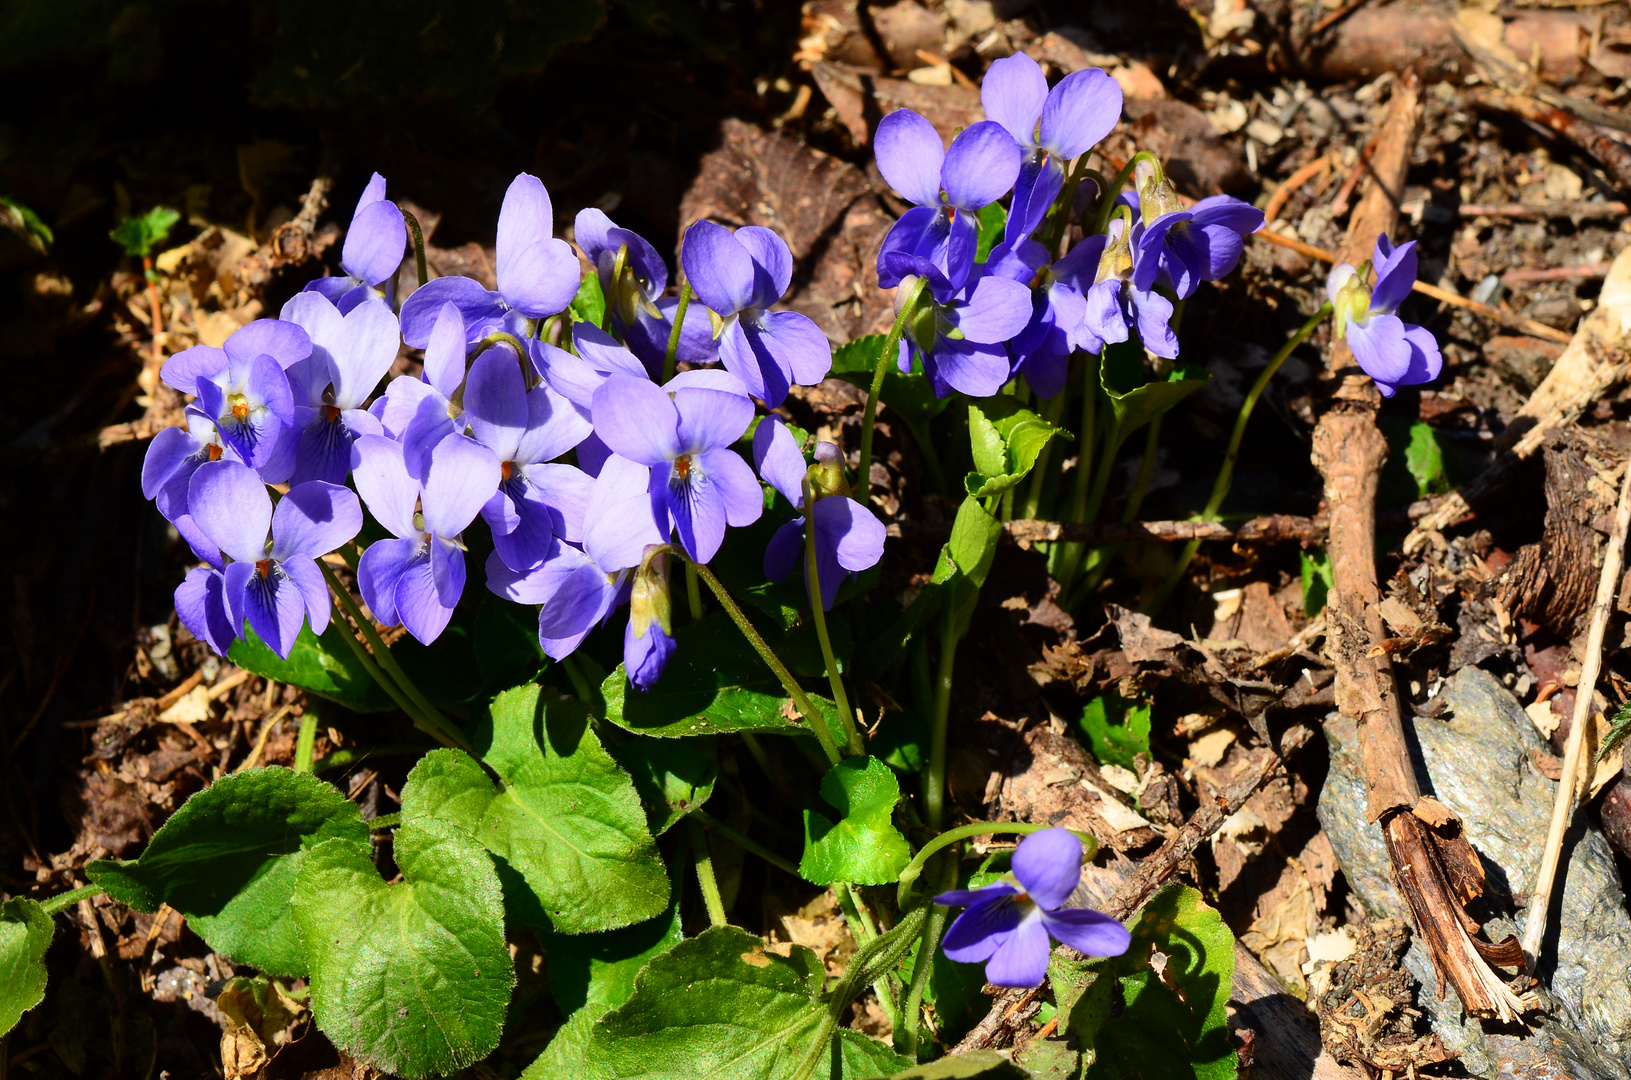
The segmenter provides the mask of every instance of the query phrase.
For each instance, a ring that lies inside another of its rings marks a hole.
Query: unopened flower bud
[[[1130,211],[1124,206],[1120,213],[1109,222],[1107,229],[1107,243],[1101,256],[1095,277],[1095,284],[1112,279],[1126,279],[1131,273],[1133,262],[1130,245]]]
[[[1333,305],[1333,320],[1336,336],[1340,338],[1345,336],[1349,321],[1362,322],[1370,312],[1371,290],[1364,284],[1368,262],[1364,268],[1357,269],[1346,262],[1332,268],[1327,281],[1327,293]]]
[[[1183,206],[1170,182],[1158,164],[1150,159],[1142,157],[1135,166],[1134,172],[1143,222],[1147,226],[1166,214],[1183,211]]]
[[[636,639],[642,639],[654,622],[665,635],[672,636],[671,607],[667,568],[667,554],[657,545],[651,545],[633,579],[630,598],[630,624]]]
[[[814,452],[815,461],[807,470],[806,479],[815,498],[836,495],[848,497],[852,492],[845,473],[845,462],[841,449],[831,442],[822,441],[817,443]]]

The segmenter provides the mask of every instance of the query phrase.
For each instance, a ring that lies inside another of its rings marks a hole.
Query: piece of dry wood
[[[1604,638],[1616,598],[1627,531],[1631,523],[1631,463],[1627,463],[1612,533],[1606,548],[1593,607],[1583,666],[1576,691],[1575,704],[1562,772],[1536,883],[1529,896],[1529,908],[1521,948],[1533,967],[1537,963],[1565,833],[1574,810],[1575,785],[1581,769],[1586,744],[1585,733],[1592,726],[1593,696],[1600,670]]]
[[[1500,279],[1507,287],[1518,287],[1537,283],[1557,281],[1586,280],[1606,277],[1612,263],[1606,262],[1596,262],[1582,265],[1541,268],[1517,268],[1503,273]]]
[[[1563,343],[1570,341],[1569,334],[1533,320],[1461,296],[1449,290],[1418,280],[1412,286],[1413,290],[1435,299],[1460,307],[1504,325],[1510,326],[1532,336]],[[1255,238],[1295,251],[1308,257],[1331,263],[1351,260],[1340,258],[1337,254],[1304,242],[1294,237],[1285,236],[1265,228],[1251,234]],[[1356,266],[1373,256],[1374,250],[1366,250],[1351,263]]]
[[[1412,812],[1420,799],[1389,655],[1378,646],[1385,638],[1376,568],[1376,494],[1388,448],[1376,421],[1382,399],[1373,381],[1361,371],[1345,339],[1333,339],[1327,354],[1328,374],[1338,384],[1313,433],[1312,459],[1323,477],[1331,524],[1329,544],[1334,584],[1327,600],[1328,650],[1336,671],[1335,695],[1339,711],[1357,721],[1369,819],[1380,823],[1411,917],[1430,953],[1441,982],[1453,986],[1469,1014],[1513,1022],[1523,1006],[1481,954],[1488,946],[1470,937],[1479,929],[1462,907],[1482,891],[1481,867],[1459,829],[1434,831]],[[1418,82],[1407,73],[1397,81],[1379,132],[1371,182],[1353,215],[1340,259],[1357,265],[1372,252],[1378,236],[1393,232],[1420,111]]]
[[[1534,454],[1560,431],[1570,425],[1609,388],[1625,378],[1631,365],[1631,247],[1614,258],[1595,307],[1581,322],[1562,354],[1495,444],[1501,452],[1493,464],[1460,491],[1450,493],[1438,507],[1423,517],[1403,543],[1405,553],[1420,551],[1432,535],[1469,516],[1501,487],[1518,463]]]
[[[1569,218],[1578,220],[1597,219],[1620,219],[1631,213],[1631,206],[1619,201],[1560,200],[1536,203],[1484,204],[1461,204],[1456,211],[1461,218],[1487,217],[1517,220],[1529,220],[1551,218]]]
[[[1485,87],[1478,89],[1473,101],[1483,108],[1510,113],[1551,130],[1596,159],[1620,188],[1631,187],[1631,149],[1593,124],[1577,115],[1577,110],[1565,107],[1554,98],[1548,103],[1525,96]]]

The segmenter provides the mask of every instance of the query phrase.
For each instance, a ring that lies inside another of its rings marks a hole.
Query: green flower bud
[[[672,606],[669,589],[666,552],[658,545],[651,545],[634,577],[631,588],[630,613],[631,627],[637,639],[643,639],[653,622],[668,636],[672,636],[671,610]]]

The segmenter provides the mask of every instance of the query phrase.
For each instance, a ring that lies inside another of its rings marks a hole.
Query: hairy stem
[[[703,611],[698,579],[695,567],[688,562],[685,567],[685,580],[688,603],[693,623],[701,620]]]
[[[54,916],[83,900],[103,894],[105,890],[100,886],[91,884],[58,895],[41,902],[41,907],[48,916]]]
[[[836,882],[834,886],[835,896],[853,936],[859,945],[865,945],[879,936],[876,924],[855,891],[847,882]],[[895,979],[887,973],[873,982],[872,987],[893,1031],[900,1026],[900,1016],[896,993]]]
[[[711,925],[717,927],[727,925],[727,919],[713,867],[707,835],[701,823],[692,816],[687,819],[697,876]]]
[[[420,224],[415,215],[406,210],[400,210],[407,226],[413,243],[417,278],[416,288],[421,287],[428,283],[428,272],[425,245]]]
[[[796,878],[800,877],[797,865],[766,847],[701,810],[697,809],[690,812],[689,817],[704,827],[717,833],[749,853],[755,855],[769,864]]]
[[[946,771],[946,744],[948,735],[950,699],[956,650],[960,636],[953,632],[952,621],[949,616],[943,622],[940,661],[935,674],[930,759],[924,775],[924,790],[925,821],[930,829],[938,829],[943,821]]]
[[[908,319],[915,310],[926,283],[926,279],[919,278],[913,282],[904,300],[899,303],[897,315],[884,342],[869,391],[864,412],[857,476],[855,488],[863,505],[870,505],[870,472],[876,411],[889,365],[898,361],[899,345]]]
[[[864,745],[849,703],[831,644],[827,627],[819,577],[814,514],[815,494],[813,485],[807,480],[803,483],[805,512],[804,526],[807,590],[812,607],[812,616],[833,698],[846,736],[849,752],[853,755],[864,754]]]
[[[852,958],[848,967],[828,999],[826,1012],[811,1049],[792,1075],[791,1080],[810,1080],[818,1067],[834,1053],[832,1039],[844,1010],[866,986],[874,982],[897,963],[918,933],[927,915],[925,909],[919,908],[903,917],[893,929],[860,947]]]
[[[946,908],[930,903],[915,910],[927,912],[921,928],[921,936],[906,999],[902,1007],[902,1028],[897,1029],[896,1049],[912,1060],[917,1060],[922,1016],[922,1001],[933,963],[933,958],[945,929],[948,913]],[[946,855],[946,867],[941,879],[943,890],[955,886],[958,860],[953,852]]]
[[[297,738],[293,770],[298,773],[313,773],[313,750],[317,726],[318,714],[309,707],[302,716]],[[348,634],[347,639],[356,640]]]

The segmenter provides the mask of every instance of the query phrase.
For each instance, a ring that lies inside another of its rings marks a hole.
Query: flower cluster
[[[1071,235],[1068,225],[1096,189],[1078,172],[1067,192],[1066,162],[1080,158],[1110,132],[1121,115],[1122,95],[1117,83],[1098,69],[1072,73],[1050,90],[1037,62],[1021,54],[994,62],[982,85],[982,102],[989,119],[964,129],[946,150],[932,124],[909,109],[891,113],[879,125],[875,148],[880,171],[897,192],[916,205],[891,228],[878,257],[879,282],[889,288],[925,279],[924,298],[903,338],[899,363],[905,372],[918,360],[940,395],[990,396],[1018,374],[1040,395],[1050,399],[1064,387],[1068,357],[1077,349],[1095,353],[1136,331],[1143,345],[1157,356],[1174,359],[1180,347],[1171,325],[1176,303],[1232,271],[1241,257],[1244,235],[1263,227],[1263,212],[1230,196],[1214,196],[1185,207],[1154,160],[1141,154],[1134,165],[1135,190],[1116,200],[1114,215],[1062,252]],[[983,263],[977,261],[976,214],[1013,190],[1002,238]]]
[[[625,640],[625,667],[635,685],[649,689],[673,652],[662,545],[674,544],[692,562],[713,560],[728,528],[753,524],[766,507],[764,481],[801,515],[777,532],[764,559],[768,576],[785,577],[797,562],[808,518],[822,599],[829,606],[844,576],[874,565],[883,551],[884,525],[850,496],[839,449],[820,443],[812,466],[782,421],[756,415],[783,402],[791,386],[819,382],[831,367],[827,338],[803,314],[772,310],[789,286],[793,258],[771,230],[696,222],[684,236],[682,264],[696,298],[676,335],[679,301],[663,297],[669,273],[652,245],[593,209],[578,214],[575,235],[605,297],[610,329],[562,318],[580,292],[579,253],[553,234],[553,206],[541,180],[522,173],[505,193],[496,235],[496,292],[467,277],[442,277],[423,284],[393,312],[391,287],[407,246],[403,216],[375,174],[357,207],[341,258],[347,277],[319,279],[289,301],[278,315],[238,329],[219,349],[201,345],[169,358],[163,381],[189,397],[185,428],[166,429],[152,443],[143,471],[143,489],[203,562],[176,592],[177,613],[192,632],[222,654],[250,631],[285,658],[305,622],[321,634],[331,607],[318,561],[351,543],[364,528],[364,508],[383,533],[354,559],[357,585],[373,617],[431,643],[445,630],[466,588],[467,533],[480,517],[492,539],[485,584],[501,597],[538,606],[540,644],[550,657],[565,658],[596,627],[633,599]],[[422,371],[385,380],[404,345],[424,351]],[[750,434],[758,475],[737,446]]]

